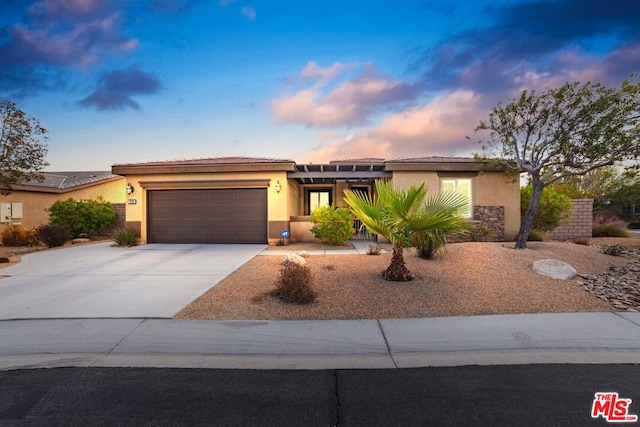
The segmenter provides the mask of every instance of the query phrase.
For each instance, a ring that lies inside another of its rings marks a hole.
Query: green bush
[[[68,226],[61,224],[46,224],[38,227],[36,230],[38,238],[46,245],[50,248],[64,245],[67,241],[71,240],[72,236]]]
[[[353,224],[353,214],[349,209],[343,208],[336,208],[325,206],[315,209],[311,216],[311,220],[314,224],[311,230],[318,239],[323,243],[329,245],[345,245],[352,237],[354,233]]]
[[[95,232],[99,232],[111,224],[116,218],[116,214],[112,204],[100,197],[95,200],[81,200],[77,201],[71,198],[64,201],[57,201],[48,209],[51,224],[60,224],[68,226],[73,236],[77,237],[84,233]]]
[[[122,228],[114,231],[112,235],[113,240],[115,241],[118,246],[125,246],[129,247],[137,245],[138,236],[139,238],[137,231],[129,228]]]
[[[281,268],[280,277],[277,283],[276,288],[273,292],[274,296],[281,298],[293,303],[300,304],[309,304],[315,301],[316,297],[316,293],[311,289],[312,281],[312,277],[310,269],[306,266],[294,263],[287,263]]]
[[[629,223],[627,226],[627,228],[632,229],[640,229],[640,221],[636,221]]]
[[[559,193],[550,187],[545,187],[542,193],[539,205],[535,214],[532,228],[541,231],[551,231],[559,225],[567,222],[572,212],[572,205],[571,200],[568,196]],[[521,214],[523,218],[530,203],[532,196],[533,187],[530,184],[521,188]]]
[[[35,229],[27,229],[19,225],[12,225],[5,228],[2,232],[0,236],[3,245],[16,247],[19,246],[37,246],[40,244]]]
[[[622,227],[610,224],[600,224],[594,226],[592,232],[592,237],[623,237],[627,238],[632,236],[630,233]]]

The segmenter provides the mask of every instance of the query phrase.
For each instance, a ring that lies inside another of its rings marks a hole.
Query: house
[[[518,182],[505,178],[502,169],[468,158],[442,157],[427,157],[400,159],[362,159],[335,161],[325,164],[298,164],[292,160],[248,157],[223,157],[217,158],[113,165],[111,173],[125,177],[129,195],[126,204],[126,225],[139,231],[143,242],[188,243],[264,243],[276,241],[286,229],[294,241],[313,240],[309,215],[316,207],[323,205],[345,205],[342,196],[345,189],[373,192],[375,180],[388,179],[400,186],[425,182],[430,191],[451,191],[465,194],[471,202],[462,214],[472,220],[485,222],[493,231],[496,240],[513,240],[517,234],[520,220],[520,195]]]
[[[122,217],[124,213],[124,204],[126,200],[125,179],[108,171],[88,171],[86,172],[42,172],[43,181],[32,180],[19,185],[14,185],[9,196],[0,195],[0,231],[8,225],[21,225],[28,228],[35,227],[49,222],[49,216],[46,210],[57,201],[72,198],[77,200],[84,199],[95,199],[100,196],[115,205],[116,212],[120,211]]]

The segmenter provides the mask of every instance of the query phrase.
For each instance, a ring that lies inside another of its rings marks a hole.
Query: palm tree
[[[345,201],[354,214],[371,233],[378,234],[389,240],[393,248],[393,253],[390,265],[382,274],[383,278],[392,281],[407,281],[412,280],[413,276],[406,267],[403,256],[403,248],[411,246],[412,239],[418,232],[435,231],[448,227],[452,221],[460,222],[453,212],[465,205],[465,200],[457,195],[427,199],[427,190],[424,183],[418,186],[413,185],[406,189],[395,188],[390,182],[380,180],[375,183],[376,195],[372,196],[364,193],[345,190]]]

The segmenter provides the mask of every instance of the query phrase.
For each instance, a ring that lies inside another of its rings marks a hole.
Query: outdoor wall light
[[[128,195],[132,194],[134,192],[134,188],[131,183],[127,183],[126,187],[126,191]]]
[[[281,185],[278,179],[275,185],[275,189],[277,193],[279,193],[281,189]]]

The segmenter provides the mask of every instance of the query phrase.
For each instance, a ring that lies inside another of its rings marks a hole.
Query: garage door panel
[[[217,190],[199,189],[197,190],[154,190],[148,192],[148,241],[162,243],[267,243],[267,198],[266,189],[221,189]]]

